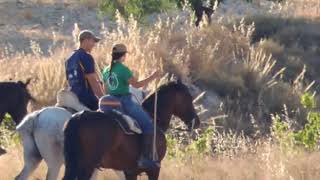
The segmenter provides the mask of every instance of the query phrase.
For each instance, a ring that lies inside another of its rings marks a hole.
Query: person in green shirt
[[[103,80],[106,86],[106,89],[109,94],[117,98],[121,102],[121,106],[125,113],[134,118],[138,122],[141,127],[143,138],[142,156],[138,162],[138,168],[148,169],[156,167],[159,167],[159,163],[155,161],[151,160],[152,154],[153,128],[152,119],[142,106],[133,100],[132,96],[129,91],[129,85],[130,85],[136,88],[140,88],[145,86],[152,81],[159,77],[160,77],[160,72],[156,71],[150,76],[143,80],[139,81],[134,76],[131,70],[125,65],[123,63],[126,59],[128,53],[127,48],[124,44],[116,44],[112,50],[112,60],[110,66],[105,68],[102,73]]]

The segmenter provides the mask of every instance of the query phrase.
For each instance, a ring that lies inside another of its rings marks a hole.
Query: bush
[[[301,102],[304,107],[308,109],[307,122],[302,129],[296,131],[292,129],[291,122],[287,120],[281,120],[280,116],[275,116],[273,120],[273,133],[280,143],[281,147],[289,148],[293,148],[296,146],[301,146],[309,150],[319,149],[320,131],[320,112],[314,111],[316,104],[314,97],[311,94],[307,93],[301,97]]]
[[[305,79],[310,82],[313,80],[319,80],[320,71],[316,68],[320,66],[318,59],[320,52],[320,32],[316,29],[320,29],[320,24],[318,21],[314,21],[301,18],[285,18],[277,16],[267,16],[259,16],[251,17],[246,19],[246,24],[255,23],[255,30],[251,38],[251,42],[255,44],[263,40],[260,44],[262,49],[264,49],[267,53],[271,53],[277,61],[276,67],[277,71],[283,67],[287,67],[284,73],[284,79],[287,81],[293,81],[296,76],[302,71],[304,63],[306,65],[307,71],[305,75]]]
[[[187,161],[191,159],[196,158],[215,157],[218,155],[229,157],[236,157],[237,155],[255,151],[255,146],[250,138],[246,136],[242,133],[237,133],[233,131],[218,131],[217,126],[213,125],[209,125],[201,130],[197,131],[197,133],[192,133],[192,135],[185,133],[171,131],[167,136],[168,153],[169,157],[176,160]]]
[[[16,126],[14,122],[10,116],[9,115],[5,115],[5,117],[3,121],[1,126],[0,127],[0,147],[7,147],[5,148],[16,145],[20,143],[20,139],[19,135],[15,132],[15,126]]]
[[[131,0],[127,1],[119,0],[105,0],[101,3],[100,7],[100,11],[105,14],[112,16],[110,17],[115,17],[117,9],[119,11],[121,15],[127,18],[131,15],[135,18],[141,20],[147,16],[148,15],[156,13],[165,12],[166,12],[175,8],[175,3],[171,0]]]

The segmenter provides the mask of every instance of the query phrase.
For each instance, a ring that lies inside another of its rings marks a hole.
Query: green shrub
[[[121,15],[127,18],[131,15],[133,15],[133,17],[137,19],[142,20],[148,15],[155,13],[166,12],[175,8],[176,6],[173,0],[128,0],[130,1],[122,0],[105,0],[101,3],[100,8],[100,12],[102,12],[102,14],[106,14],[112,16],[110,17],[115,17],[117,9],[119,11]]]
[[[16,126],[12,119],[9,115],[5,115],[5,117],[3,121],[1,126],[0,127],[0,146],[7,147],[13,146],[20,143],[20,139],[19,135],[15,132],[15,126]]]
[[[320,138],[320,112],[313,111],[316,105],[314,98],[311,94],[307,93],[301,97],[301,102],[304,107],[308,109],[309,112],[307,116],[307,122],[303,128],[297,131],[292,130],[288,121],[282,121],[278,115],[273,118],[273,125],[272,130],[273,134],[279,142],[282,147],[288,148],[288,147],[292,148],[296,146],[300,147],[301,146],[309,150],[313,150],[318,149],[318,142]]]
[[[186,149],[197,154],[202,155],[207,154],[212,152],[212,141],[214,134],[215,129],[212,127],[208,127],[200,136],[189,145]]]
[[[246,136],[242,133],[237,133],[233,131],[219,131],[215,125],[209,125],[189,136],[187,133],[175,132],[171,132],[167,137],[167,144],[168,148],[167,153],[169,158],[172,158],[176,160],[180,160],[183,162],[187,161],[193,158],[198,158],[211,157],[216,155],[220,155],[228,157],[236,157],[236,153],[237,154],[252,152],[255,150],[254,144],[250,138]]]
[[[167,149],[167,154],[169,158],[172,158],[184,160],[187,159],[192,156],[196,156],[201,157],[205,155],[208,155],[212,153],[212,142],[214,135],[215,130],[213,127],[209,127],[203,131],[200,135],[194,139],[190,139],[190,137],[188,137],[188,143],[182,141],[172,135],[168,134],[166,135],[167,143],[168,151]],[[183,135],[186,136],[186,134]]]
[[[292,149],[295,145],[294,137],[294,133],[291,130],[290,126],[288,122],[282,120],[280,116],[276,115],[277,116],[273,116],[272,121],[273,119],[272,128],[272,133],[273,137],[277,140],[282,150],[283,150],[287,151]]]

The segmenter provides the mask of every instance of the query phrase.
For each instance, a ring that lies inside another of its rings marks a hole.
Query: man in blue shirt
[[[66,68],[66,74],[68,82],[72,92],[76,94],[80,102],[87,107],[92,110],[98,110],[98,99],[104,95],[103,91],[104,92],[98,76],[95,70],[95,63],[93,58],[90,54],[92,50],[96,43],[101,39],[94,35],[94,33],[88,30],[85,30],[80,32],[78,39],[80,43],[79,49],[74,51],[74,52],[68,59],[65,64]]]

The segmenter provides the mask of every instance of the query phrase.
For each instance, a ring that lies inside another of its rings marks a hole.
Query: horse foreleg
[[[24,155],[24,165],[23,169],[19,175],[14,179],[18,180],[27,180],[30,175],[38,166],[42,158],[37,147],[33,138],[31,134],[29,133],[22,133],[21,135],[22,139]]]
[[[128,172],[124,172],[125,178],[125,180],[137,180],[137,174]]]
[[[4,118],[5,114],[6,113],[2,113],[1,111],[0,116],[0,126]]]
[[[159,178],[160,172],[160,168],[155,168],[157,169],[150,170],[146,172],[149,180],[158,180]]]
[[[0,126],[2,122],[4,117],[4,113],[0,113]],[[1,145],[0,148],[0,157],[1,155],[6,153],[6,150],[1,148]]]

